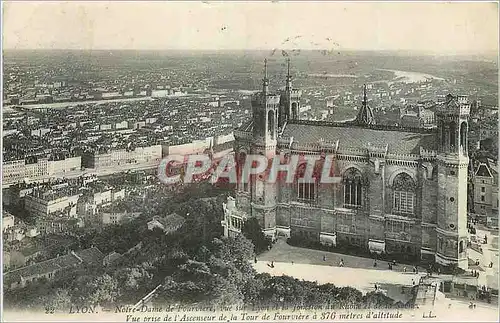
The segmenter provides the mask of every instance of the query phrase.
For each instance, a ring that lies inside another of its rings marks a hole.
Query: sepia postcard
[[[498,2],[188,1],[3,1],[2,6],[2,281],[2,322],[499,322],[498,186],[498,70],[499,20]]]

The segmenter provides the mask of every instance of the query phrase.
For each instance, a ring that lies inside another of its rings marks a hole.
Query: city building
[[[151,220],[147,223],[147,228],[152,231],[155,229],[159,229],[165,232],[165,234],[172,232],[177,230],[184,224],[185,220],[182,216],[177,215],[175,212],[165,217],[156,216]]]
[[[6,211],[3,211],[2,226],[3,236],[5,242],[22,241],[25,237],[33,237],[38,236],[39,232],[35,226],[31,225],[27,225],[22,221],[16,220],[14,216]]]
[[[115,167],[120,168],[121,171],[133,168],[139,166],[157,166],[162,158],[162,145],[151,145],[153,146],[137,147],[133,148],[131,147],[116,149],[110,149],[107,151],[94,151],[85,153],[82,157],[82,162],[84,167],[97,169],[106,168],[111,168]]]
[[[104,257],[103,261],[103,265],[105,266],[109,266],[111,265],[122,257],[123,256],[119,253],[113,251]]]
[[[118,223],[122,220],[119,213],[115,214],[115,212],[107,212],[98,217],[98,215],[102,209],[110,207],[113,202],[124,199],[125,197],[125,189],[113,189],[110,187],[100,187],[96,185],[98,187],[91,188],[82,194],[82,195],[78,201],[77,210],[78,217],[83,221],[86,226],[94,226],[102,224]]]
[[[27,247],[29,248],[24,248],[20,250],[10,250],[9,267],[12,269],[26,266],[37,261],[35,260],[44,254],[39,248],[35,247]]]
[[[486,217],[486,222],[489,227],[498,228],[498,207],[499,203],[498,194],[498,170],[496,164],[490,165],[484,163],[480,163],[474,175],[473,181],[474,183],[474,209],[476,214]]]
[[[41,189],[37,190],[34,190],[33,195],[26,196],[25,201],[25,208],[32,217],[37,218],[41,218],[56,213],[63,212],[70,216],[76,216],[77,210],[77,203],[80,195],[77,188],[65,188],[67,189],[54,190],[50,189],[45,191]]]
[[[9,242],[20,241],[24,239],[26,237],[34,237],[39,235],[40,233],[37,227],[33,225],[27,225],[21,222],[18,222],[12,227],[4,231],[3,238],[4,236],[4,241]]]
[[[222,222],[226,235],[239,231],[241,221],[249,217],[257,217],[265,234],[274,238],[282,234],[297,240],[343,246],[355,246],[369,251],[414,258],[464,268],[468,268],[467,245],[467,171],[469,162],[467,151],[467,134],[470,105],[466,96],[447,95],[443,103],[436,108],[437,129],[408,128],[377,125],[365,96],[355,121],[342,123],[299,120],[300,108],[300,92],[291,91],[291,74],[286,75],[286,88],[281,95],[270,93],[266,66],[262,90],[252,98],[253,118],[236,131],[234,148],[239,174],[247,155],[261,154],[270,158],[281,156],[283,160],[289,160],[291,155],[314,157],[320,161],[332,157],[336,175],[341,177],[341,185],[322,184],[319,175],[315,176],[316,183],[302,183],[297,180],[304,175],[305,164],[300,163],[293,184],[269,183],[262,177],[252,178],[249,184],[239,183],[235,193],[235,202],[229,201],[225,206],[225,218]]]
[[[138,217],[141,213],[137,212],[133,213],[123,212],[102,212],[100,218],[101,216],[101,223],[104,225],[115,225],[130,221]]]
[[[51,259],[28,266],[6,272],[4,275],[4,283],[6,288],[9,289],[23,288],[42,279],[53,280],[58,273],[89,265],[101,265],[103,260],[104,256],[96,247],[87,249],[75,252],[72,251],[66,255]]]
[[[47,165],[48,161],[47,159],[41,159],[35,162],[29,161],[26,159],[18,159],[16,160],[4,161],[2,167],[2,171],[3,173],[2,178],[3,184],[9,184],[18,183],[23,181],[27,179],[32,180],[36,180],[44,178],[48,176],[48,169]]]
[[[3,213],[2,224],[2,231],[4,232],[8,230],[9,228],[14,227],[15,221],[15,219],[13,215],[9,213],[4,211]]]
[[[69,157],[61,159],[55,160],[49,160],[48,171],[49,175],[58,175],[63,176],[67,173],[81,170],[82,165],[80,156],[72,156],[74,157]]]
[[[46,234],[44,235],[53,234],[72,234],[79,228],[84,226],[83,220],[75,216],[77,215],[69,215],[64,212],[57,212],[44,217],[38,218],[35,221],[35,226],[39,229],[41,234]]]
[[[69,172],[76,171],[81,169],[81,156],[76,156],[59,159],[38,158],[33,156],[29,156],[23,159],[8,160],[3,162],[3,174],[2,176],[3,184],[14,184],[26,181],[39,181],[48,179],[56,175],[63,176]]]

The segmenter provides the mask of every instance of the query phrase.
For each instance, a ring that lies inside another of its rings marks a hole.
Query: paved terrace
[[[379,290],[388,296],[398,301],[407,302],[408,295],[401,294],[401,286],[412,286],[413,282],[418,283],[420,277],[425,275],[425,271],[419,269],[419,274],[411,273],[411,266],[407,266],[408,273],[403,272],[404,265],[395,266],[392,271],[388,270],[386,262],[378,262],[378,266],[374,268],[372,259],[346,255],[291,246],[282,241],[278,241],[271,250],[259,256],[258,261],[253,267],[259,272],[265,272],[275,276],[285,275],[309,281],[315,281],[320,284],[331,283],[340,287],[353,287],[365,293],[375,290],[375,283],[379,288]],[[476,310],[468,309],[469,302],[465,300],[445,298],[443,293],[438,293],[436,303],[432,311],[438,316],[432,320],[445,321],[453,320],[450,315],[454,314],[454,320],[467,321],[471,322],[484,321],[498,322],[498,308],[494,305],[476,302]],[[420,312],[415,311],[412,315],[412,320],[422,320]],[[343,259],[345,267],[338,267],[340,259]],[[269,267],[270,261],[274,261],[274,268]],[[325,262],[322,257],[326,256]]]
[[[273,246],[271,250],[260,255],[257,260],[260,260],[270,262],[272,261],[277,262],[296,263],[316,265],[338,266],[341,259],[344,261],[344,267],[371,269],[377,271],[388,271],[388,261],[377,260],[377,267],[374,267],[374,259],[336,253],[293,246],[289,245],[283,240],[278,240]],[[407,272],[411,273],[412,271],[413,265],[397,264],[399,265],[393,266],[393,272],[403,272],[403,268],[406,266]],[[426,269],[422,267],[418,267],[419,273],[421,272],[425,274]],[[326,256],[326,261],[323,261],[323,256]]]

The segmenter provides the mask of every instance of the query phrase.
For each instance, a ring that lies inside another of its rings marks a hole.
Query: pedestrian
[[[407,271],[406,265],[404,268],[403,266],[403,272],[406,273]]]
[[[439,266],[437,269],[437,274],[440,275],[441,274],[441,270]]]
[[[271,264],[271,268],[274,268],[274,261],[272,261]]]
[[[255,264],[256,263],[258,262],[256,256],[254,259]]]
[[[412,286],[416,285],[415,284],[415,282],[412,278]]]
[[[343,259],[341,259],[339,263],[339,267],[343,267],[344,265]]]
[[[326,255],[323,255],[323,261],[326,261]]]
[[[375,259],[373,266],[373,267],[377,267],[377,262]]]
[[[493,266],[493,262],[490,262],[489,267],[490,268],[494,267]]]
[[[377,291],[378,287],[376,283],[374,286],[376,291]]]

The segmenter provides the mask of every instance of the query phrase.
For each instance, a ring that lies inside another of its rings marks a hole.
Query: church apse
[[[277,95],[269,92],[266,67],[262,93],[255,94],[253,110],[255,114],[252,127],[245,126],[235,133],[237,145],[246,147],[249,154],[268,152],[272,155],[306,156],[319,159],[324,155],[332,157],[342,179],[339,184],[327,186],[316,183],[249,183],[249,191],[260,190],[265,199],[255,201],[256,195],[244,193],[240,186],[235,205],[244,205],[243,201],[250,196],[250,209],[245,211],[248,217],[255,216],[261,219],[265,232],[275,238],[278,234],[295,239],[345,247],[354,246],[373,253],[383,253],[427,260],[445,265],[458,265],[465,268],[466,251],[464,247],[466,232],[466,192],[467,166],[467,101],[464,97],[447,96],[447,103],[436,113],[438,126],[434,129],[391,127],[376,124],[373,109],[369,106],[367,88],[363,85],[363,97],[357,117],[353,121],[341,123],[306,120],[300,120],[300,90],[293,89],[289,60],[285,89]]]

